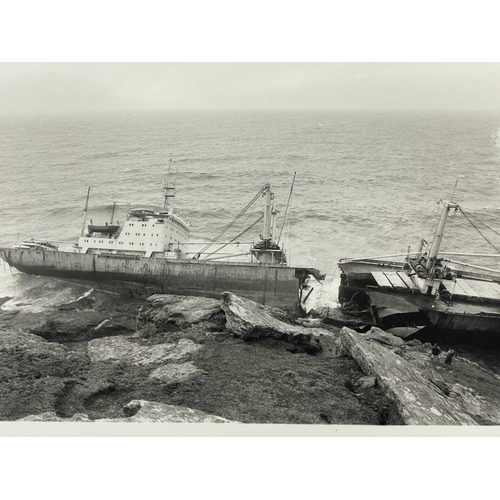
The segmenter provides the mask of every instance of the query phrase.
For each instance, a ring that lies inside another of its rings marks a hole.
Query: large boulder
[[[87,346],[87,351],[90,358],[93,362],[102,361],[124,361],[136,365],[148,365],[157,363],[174,362],[179,362],[188,359],[191,355],[203,347],[188,339],[182,339],[175,343],[165,343],[149,345],[145,345],[139,341],[120,336],[121,337],[110,337],[95,339],[89,342]]]
[[[194,325],[201,325],[205,326],[207,330],[220,328],[222,315],[221,312],[221,300],[202,297],[198,297],[156,294],[149,297],[141,308],[137,317],[137,327],[138,331],[152,328],[157,332],[167,332],[180,329],[192,327]]]
[[[256,339],[264,337],[271,337],[296,342],[310,342],[312,337],[311,330],[302,326],[292,325],[279,320],[269,314],[263,306],[247,299],[242,298],[230,292],[223,292],[223,297],[222,310],[224,311],[226,319],[226,327],[232,334],[245,340]]]
[[[367,375],[376,377],[378,384],[396,404],[399,412],[405,423],[409,425],[475,425],[479,423],[471,417],[456,398],[449,397],[439,386],[439,381],[433,383],[419,367],[396,353],[389,344],[379,341],[382,336],[379,332],[372,332],[372,337],[360,334],[349,328],[345,327],[341,330],[340,339],[344,350],[349,353]]]

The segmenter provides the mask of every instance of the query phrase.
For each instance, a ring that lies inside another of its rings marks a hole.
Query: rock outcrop
[[[137,317],[137,329],[140,330],[146,327],[154,327],[157,332],[167,332],[178,329],[187,328],[200,323],[204,325],[208,330],[221,326],[221,305],[222,301],[210,298],[172,295],[156,294],[149,297],[141,308]]]
[[[361,377],[360,369],[352,359],[336,356],[335,338],[340,334],[319,327],[317,319],[298,326],[293,318],[279,309],[264,307],[229,294],[221,301],[196,297],[152,296],[143,307],[137,322],[139,330],[135,331],[138,302],[97,292],[84,293],[65,290],[56,297],[52,297],[53,287],[49,287],[49,297],[43,297],[31,307],[24,307],[20,302],[0,316],[0,331],[5,323],[6,331],[0,333],[0,420],[18,419],[61,422],[107,421],[112,422],[206,422],[237,421],[253,423],[380,424],[380,408],[391,414],[384,423],[401,424],[394,405],[379,388],[367,382],[360,384],[361,394],[351,390],[349,385]],[[240,340],[263,339],[257,343]],[[302,353],[319,354],[313,357]]]
[[[500,407],[471,389],[458,383],[447,383],[439,371],[439,367],[432,365],[426,347],[414,342],[411,346],[406,344],[400,339],[373,327],[369,334],[360,334],[344,326],[339,337],[342,349],[354,359],[366,374],[377,379],[378,384],[396,404],[405,423],[409,425],[463,425],[500,424]]]
[[[185,407],[165,404],[143,400],[133,400],[124,407],[123,411],[125,415],[123,418],[117,418],[90,420],[87,414],[76,414],[68,418],[63,418],[58,416],[53,412],[46,412],[36,415],[31,415],[17,420],[20,421],[70,422],[124,422],[147,423],[239,423],[214,415],[208,414],[202,411]]]
[[[131,300],[122,299],[118,296],[101,293],[90,290],[76,299],[54,306],[49,306],[35,312],[25,311],[20,307],[16,309],[2,312],[0,320],[7,320],[9,329],[16,329],[37,335],[53,342],[68,342],[81,341],[113,335],[135,332],[137,314],[140,302]]]
[[[89,342],[87,346],[88,354],[92,362],[101,361],[124,361],[136,365],[149,365],[157,363],[164,363],[168,361],[177,362],[188,359],[190,355],[198,351],[202,346],[188,339],[182,339],[175,343],[164,343],[149,345],[140,344],[140,341],[133,341],[129,338],[120,336],[121,337],[108,337],[100,339],[95,339]]]
[[[248,340],[269,337],[286,340],[292,342],[305,343],[310,342],[312,338],[311,330],[304,327],[285,323],[270,315],[263,306],[249,300],[237,296],[229,292],[224,292],[222,308],[226,317],[226,327],[233,335]]]

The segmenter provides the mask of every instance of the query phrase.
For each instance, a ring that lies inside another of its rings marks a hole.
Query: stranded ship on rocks
[[[218,256],[218,251],[207,251],[219,238],[214,239],[201,250],[192,255],[189,251],[190,224],[173,210],[171,199],[175,196],[174,186],[164,184],[164,209],[152,210],[141,208],[132,209],[122,224],[113,224],[113,214],[110,222],[99,225],[86,223],[90,190],[88,191],[78,243],[64,251],[48,241],[34,240],[25,241],[13,248],[0,247],[0,256],[11,266],[25,273],[71,279],[88,280],[105,288],[129,292],[134,295],[149,295],[155,293],[165,293],[219,297],[222,292],[229,291],[262,304],[296,312],[312,290],[309,281],[313,278],[320,280],[325,278],[316,268],[290,267],[287,263],[285,251],[279,245],[274,197],[269,184],[265,185],[239,215],[237,219],[262,195],[265,200],[264,214],[251,227],[263,218],[263,227],[260,241],[252,245],[247,253],[251,260],[247,262],[233,260],[241,254]],[[233,241],[222,244],[222,248],[235,243]]]
[[[439,252],[448,216],[451,211],[462,211],[459,205],[451,201],[443,201],[443,209],[431,245],[422,240],[417,252],[405,255],[392,255],[381,257],[341,259],[338,264],[341,271],[341,283],[339,289],[339,301],[343,309],[361,317],[369,313],[369,322],[404,338],[408,338],[426,327],[463,336],[500,333],[500,270],[455,260],[457,256],[483,258],[490,257],[498,259],[500,254],[483,254]],[[400,260],[390,260],[397,257],[407,257]]]

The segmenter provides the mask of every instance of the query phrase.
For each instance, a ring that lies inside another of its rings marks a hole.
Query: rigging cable
[[[251,229],[259,222],[263,219],[264,215],[262,213],[262,215],[243,231],[240,233],[227,243],[217,249],[206,256],[207,257],[208,257],[216,253],[220,250],[221,250],[226,246],[232,243],[241,236],[243,235]]]
[[[283,221],[278,239],[276,243],[277,243],[278,246],[280,241],[283,229],[285,226],[287,216],[290,203],[293,189],[296,175],[295,171],[294,174],[292,182],[288,199]]]
[[[355,253],[369,245],[375,241],[381,238],[386,235],[393,230],[399,227],[401,227],[401,222],[398,222],[398,223],[385,232],[377,236],[371,240],[370,240],[360,247],[359,247],[351,252],[349,253],[351,254],[355,254]],[[435,214],[437,209],[437,207],[434,211]],[[434,224],[435,220],[431,223]]]
[[[489,229],[496,234],[500,236],[500,233],[499,233],[482,221],[478,219],[476,219],[476,222],[478,222],[485,226],[485,227]],[[471,217],[470,215],[469,217]]]
[[[232,227],[244,214],[250,207],[262,194],[265,191],[266,187],[264,186],[235,218],[214,238],[193,257],[193,259],[199,259],[202,253],[203,253],[214,243]]]
[[[486,236],[483,235],[483,234],[472,221],[459,206],[460,213],[461,212],[465,217],[478,232],[497,252],[500,252],[500,250],[493,245]]]

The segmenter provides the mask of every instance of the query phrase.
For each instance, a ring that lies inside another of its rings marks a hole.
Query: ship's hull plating
[[[69,252],[0,248],[0,256],[11,266],[22,272],[30,274],[91,281],[100,284],[105,288],[116,288],[141,294],[166,293],[185,295],[197,295],[218,298],[222,292],[229,291],[267,306],[279,307],[288,311],[296,311],[299,303],[300,282],[304,274],[304,269],[258,264],[207,262],[192,260],[170,260],[163,258],[150,258],[135,256],[73,253]]]
[[[402,322],[413,322],[417,324],[430,326],[437,330],[474,333],[498,334],[500,338],[500,305],[492,303],[454,301],[450,303],[446,303],[433,297],[418,294],[386,292],[380,290],[375,294],[376,287],[366,287],[362,278],[359,283],[353,283],[349,285],[340,285],[339,290],[339,300],[343,303],[349,301],[357,294],[366,294],[369,307],[372,313],[374,323],[382,329],[398,325]],[[382,295],[386,296],[386,300],[379,300]],[[412,304],[417,312],[412,312]]]

